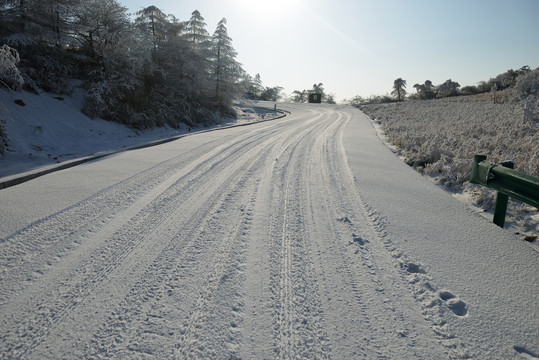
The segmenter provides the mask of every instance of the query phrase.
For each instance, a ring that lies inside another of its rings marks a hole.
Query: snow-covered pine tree
[[[75,32],[75,36],[81,45],[81,50],[87,54],[97,59],[103,56],[103,52],[119,44],[122,39],[130,29],[130,24],[127,13],[127,9],[115,0],[86,0],[80,2],[76,10],[73,21]]]
[[[194,50],[202,51],[208,48],[208,44],[210,40],[210,36],[206,28],[206,24],[204,19],[199,11],[195,10],[192,14],[190,19],[187,23],[184,33],[191,43]]]
[[[254,78],[252,84],[251,89],[251,93],[254,95],[255,99],[259,99],[262,93],[265,89],[261,79],[261,77],[259,73],[257,73]]]
[[[214,84],[215,96],[218,108],[225,111],[230,111],[233,100],[237,98],[240,94],[241,65],[235,60],[237,53],[232,45],[232,39],[229,37],[225,17],[218,24],[213,36],[212,51],[212,80]]]
[[[135,25],[147,34],[151,38],[154,52],[157,51],[158,47],[170,39],[178,36],[184,26],[172,15],[167,15],[161,10],[155,6],[152,5],[141,10],[135,14],[139,16],[135,20]]]
[[[182,38],[186,40],[190,46],[190,52],[186,60],[184,73],[191,78],[190,83],[191,90],[190,93],[195,94],[197,98],[193,98],[193,101],[202,102],[206,102],[211,92],[211,82],[209,78],[210,74],[211,42],[211,37],[206,29],[206,24],[203,17],[198,10],[195,10],[186,25],[184,29]],[[206,104],[208,107],[212,104]]]
[[[81,0],[2,0],[0,3],[0,16],[2,20],[0,23],[0,36],[4,36],[3,40],[10,45],[19,48],[35,45],[39,43],[60,46],[70,43],[70,39],[69,34],[71,29],[70,24],[74,9]]]

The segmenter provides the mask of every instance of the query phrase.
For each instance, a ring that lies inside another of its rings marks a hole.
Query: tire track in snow
[[[225,344],[230,345],[221,355],[231,352],[235,354],[239,341],[240,311],[242,301],[239,299],[241,271],[240,263],[251,221],[252,211],[249,205],[253,200],[256,189],[255,175],[261,164],[265,159],[267,146],[274,140],[264,140],[256,150],[248,151],[249,165],[246,169],[240,171],[240,177],[234,181],[234,189],[223,203],[219,213],[223,218],[225,224],[227,219],[234,219],[233,226],[221,236],[225,239],[213,257],[206,259],[212,261],[208,265],[211,270],[208,274],[204,275],[204,281],[199,290],[189,315],[183,322],[180,338],[177,347],[176,356],[183,358],[202,358],[215,357],[217,349]],[[219,317],[220,313],[227,313],[233,320],[228,322],[217,321],[207,325],[208,318],[214,318]],[[226,299],[216,296],[221,291],[233,295]],[[218,338],[223,338],[223,334],[228,334],[228,341],[224,342],[214,341]],[[223,283],[227,283],[227,289]]]
[[[121,209],[128,204],[135,204],[137,200],[146,191],[141,191],[143,184],[155,184],[162,180],[165,175],[154,168],[108,189],[89,199],[68,209],[36,223],[10,238],[10,245],[3,247],[3,254],[10,252],[10,247],[19,244],[23,247],[26,255],[6,267],[12,272],[3,278],[2,285],[8,289],[4,294],[19,292],[15,298],[8,298],[9,302],[2,307],[2,312],[10,315],[3,318],[2,343],[7,346],[3,349],[8,353],[15,348],[16,355],[38,345],[39,339],[49,332],[49,327],[60,322],[71,309],[77,305],[79,298],[92,291],[99,282],[94,274],[86,268],[96,259],[80,259],[75,256],[75,262],[84,261],[80,268],[61,279],[57,278],[58,273],[57,268],[60,263],[60,272],[72,262],[70,255],[88,250],[92,235],[108,226],[109,222],[117,216],[119,211],[115,206]],[[49,266],[42,270],[38,270],[41,275],[28,280],[21,289],[17,280],[22,276],[27,277],[29,273],[27,263],[36,259],[38,263],[47,262]],[[53,287],[42,288],[39,283],[53,284]],[[75,242],[79,246],[72,246],[68,242]],[[72,230],[80,225],[80,231]],[[150,179],[160,179],[154,183]],[[30,316],[25,311],[32,312]],[[25,247],[25,243],[32,244]]]
[[[274,357],[283,359],[302,358],[325,358],[330,356],[321,322],[316,282],[312,277],[312,272],[305,241],[305,226],[300,204],[304,192],[303,171],[312,140],[324,125],[321,121],[310,129],[306,129],[300,138],[287,146],[279,158],[279,165],[273,171],[270,211],[270,277],[271,291],[274,305],[272,311],[275,324],[275,333]]]
[[[220,278],[217,274],[221,274],[220,271],[224,270],[227,266],[218,266],[218,264],[225,264],[222,262],[218,262],[217,265],[211,264],[204,265],[204,259],[200,258],[196,258],[196,262],[193,266],[203,269],[214,266],[221,270],[216,273],[212,273],[211,281],[204,283],[207,284],[212,284],[212,286],[208,285],[203,287],[203,291],[198,300],[199,305],[194,307],[196,310],[190,316],[189,324],[196,324],[193,326],[186,326],[187,330],[182,330],[179,348],[180,348],[182,354],[188,353],[192,355],[192,354],[200,352],[200,347],[194,346],[192,344],[201,344],[201,332],[208,330],[203,328],[204,321],[207,317],[208,303],[206,301],[211,298],[215,290],[215,281]],[[153,341],[142,341],[144,336],[140,336],[140,332],[135,336],[125,335],[124,338],[128,338],[123,343],[124,349],[127,347],[127,352],[131,351],[136,353],[148,355],[153,354],[161,348],[167,348],[166,346],[162,347],[154,337],[160,335],[142,329],[146,327],[135,325],[130,322],[129,327],[132,329],[136,329],[145,332],[145,337],[151,337]],[[199,243],[190,243],[186,240],[181,242],[182,246],[175,251],[179,254],[182,249],[187,256],[192,257],[194,252],[207,255],[207,259],[214,259],[217,257],[210,254],[215,253],[212,248],[205,248],[203,252],[199,247]],[[203,221],[204,227],[197,230],[197,231],[191,232],[184,228],[182,234],[188,234],[186,239],[189,239],[197,236],[197,232],[200,234],[201,239],[197,240],[200,242],[203,241],[207,243],[207,238],[217,235],[208,234],[208,231],[202,229],[214,229],[209,223]],[[227,164],[223,166],[222,173],[224,168],[233,165],[228,171],[229,175],[237,172],[236,167],[243,162],[226,155],[223,157],[228,160]],[[186,224],[199,222],[202,219],[206,219],[211,212],[199,213],[190,220],[181,222]],[[216,191],[210,192],[214,194],[224,193],[233,181],[232,176],[230,179]],[[244,158],[250,160],[256,158],[256,151],[242,148],[242,152],[249,154]],[[142,307],[144,309],[148,308],[147,304],[140,304],[134,303],[124,307],[137,309]],[[149,318],[153,324],[154,328],[156,322],[162,322],[163,316],[153,316]],[[171,279],[167,280],[157,279],[150,282],[151,283],[165,283],[170,284],[174,282]],[[117,316],[122,318],[124,323],[126,316],[125,311],[116,311],[114,312]],[[101,351],[106,350],[108,345],[105,342],[98,346],[97,354]],[[103,330],[103,335],[99,335],[98,338],[103,339],[108,339],[112,337]],[[272,134],[265,134],[269,139],[265,143],[273,143]],[[199,207],[204,210],[208,206],[193,203],[193,207]],[[259,138],[253,137],[250,143],[255,144],[259,144]],[[175,253],[170,248],[163,252],[166,254]],[[190,303],[194,300],[185,301],[185,295],[181,302],[184,303]],[[159,264],[163,263],[163,259],[159,259],[155,262]],[[127,328],[126,324],[125,326],[116,326],[117,329]],[[176,263],[181,262],[181,256],[175,260]],[[193,289],[186,289],[186,292],[193,293]],[[153,308],[160,306],[158,302],[157,305],[152,305]],[[236,187],[242,187],[242,181]],[[227,251],[219,252],[217,254],[227,253]],[[131,291],[136,295],[139,291]],[[107,325],[105,325],[104,329],[111,327]],[[217,185],[221,183],[220,181],[216,181]],[[144,288],[145,284],[139,286]],[[203,349],[208,348],[201,345]],[[200,286],[200,282],[195,285]],[[186,320],[181,320],[181,322],[188,321]],[[158,327],[162,330],[164,327]],[[169,337],[174,338],[171,334]],[[229,203],[228,199],[225,203]],[[213,230],[209,232],[213,234]],[[166,272],[170,272],[169,268]],[[206,275],[198,275],[202,277]],[[169,310],[166,314],[170,314]],[[132,352],[129,356],[133,356]],[[175,269],[172,269],[173,274]],[[224,234],[223,237],[228,236]],[[128,342],[127,346],[124,344]],[[168,354],[162,354],[165,356]]]
[[[121,216],[129,219],[131,214],[123,214],[124,210],[133,208],[142,196],[149,194],[151,200],[153,189],[192,162],[199,156],[196,151],[186,156],[177,157],[161,163],[108,188],[87,199],[43,219],[37,221],[9,236],[0,240],[2,250],[0,257],[1,280],[0,285],[0,304],[8,298],[10,291],[20,290],[37,279],[51,267],[104,227],[112,220]],[[219,151],[212,142],[196,150],[215,155]],[[20,287],[3,287],[18,283]]]
[[[319,277],[324,280],[324,312],[326,313],[327,327],[333,329],[330,336],[333,351],[338,357],[347,358],[370,357],[391,358],[393,344],[397,342],[399,337],[406,333],[397,323],[386,321],[384,314],[394,313],[386,297],[382,296],[384,289],[374,262],[367,249],[369,242],[374,240],[367,234],[360,233],[358,228],[352,235],[350,229],[359,214],[347,205],[354,200],[354,195],[342,190],[344,181],[338,158],[344,154],[336,145],[350,117],[341,113],[338,117],[326,130],[324,136],[319,137],[313,149],[312,157],[316,159],[311,168],[311,178],[313,191],[309,197],[310,223],[312,230],[313,248],[318,260],[317,268]],[[354,251],[352,244],[362,244],[363,252],[359,262],[357,256],[358,252]],[[324,189],[322,197],[317,189]],[[388,324],[392,324],[391,328],[384,328]],[[333,318],[339,319],[337,323],[333,322]],[[327,219],[321,223],[320,219]]]
[[[298,116],[291,127],[271,136],[270,146],[261,166],[257,172],[256,189],[253,200],[253,206],[249,210],[249,231],[244,234],[247,241],[241,263],[243,282],[241,302],[233,306],[233,313],[241,316],[241,324],[234,323],[235,328],[241,335],[241,342],[236,346],[229,344],[238,351],[231,358],[290,358],[295,355],[306,357],[316,357],[324,353],[319,351],[320,345],[309,346],[313,343],[320,344],[319,337],[320,328],[316,326],[315,315],[309,315],[313,320],[306,318],[310,304],[305,304],[304,288],[299,288],[302,280],[305,267],[299,269],[297,265],[288,268],[289,272],[284,272],[281,260],[283,229],[283,200],[281,188],[290,171],[297,167],[294,149],[298,149],[298,143],[304,148],[314,129],[319,128],[324,114],[315,111]],[[288,302],[292,306],[284,307],[289,298],[281,298],[281,278],[283,284],[290,280],[288,289],[294,298]],[[290,346],[280,347],[280,329],[290,329]],[[290,251],[293,261],[298,258],[297,241],[293,241]],[[220,354],[209,352],[207,358],[229,358],[230,353]],[[291,234],[298,230],[292,216]],[[298,212],[295,209],[289,211],[290,215]],[[290,181],[295,189],[297,181]],[[214,348],[220,349],[219,344],[214,344]],[[287,317],[286,309],[290,310]],[[279,323],[279,317],[284,320]]]
[[[131,206],[143,195],[170,175],[171,169],[160,165],[147,170],[98,193],[88,199],[38,221],[1,240],[2,250],[0,257],[0,267],[2,271],[1,293],[2,303],[9,297],[10,291],[21,290],[25,284],[29,284],[83,242],[88,233],[92,233],[104,226],[123,209]],[[8,288],[3,286],[17,283],[22,285],[17,288]]]
[[[104,248],[98,247],[86,261],[84,265],[79,267],[75,272],[76,276],[72,273],[58,285],[57,295],[55,299],[50,298],[51,289],[45,289],[46,295],[40,296],[44,289],[40,289],[18,299],[17,304],[10,303],[10,308],[16,308],[22,304],[31,302],[28,311],[38,307],[38,311],[29,317],[21,314],[22,319],[17,319],[12,315],[9,319],[19,325],[7,325],[3,328],[18,328],[17,333],[3,334],[8,354],[14,347],[23,352],[37,346],[41,343],[39,339],[49,332],[49,327],[62,321],[67,313],[72,311],[73,307],[78,306],[78,298],[83,298],[97,287],[123,259],[154,228],[160,224],[161,219],[166,219],[170,214],[167,209],[174,209],[175,205],[168,200],[157,205],[150,204],[139,212],[133,218],[127,217],[129,221],[122,227],[114,226],[118,231],[105,231],[102,241],[108,242]],[[212,177],[203,177],[207,183],[212,182]],[[42,304],[42,298],[46,298],[49,304]],[[230,153],[221,153],[221,157],[225,158]],[[24,345],[16,345],[22,338]],[[233,150],[239,153],[241,145]],[[196,166],[204,168],[203,161]],[[120,239],[109,238],[112,236],[120,236]],[[221,149],[217,148],[214,153],[220,153]],[[256,139],[249,139],[252,144]],[[207,158],[211,159],[211,151]],[[239,142],[236,138],[232,143]],[[179,197],[175,196],[177,200],[182,201]],[[28,339],[33,339],[29,344]]]
[[[237,291],[233,291],[217,284],[217,279],[222,279],[222,272],[211,273],[207,283],[203,288],[203,293],[198,299],[193,313],[182,331],[184,335],[180,342],[179,349],[176,353],[181,358],[234,358],[238,356],[237,352],[242,345],[233,341],[219,341],[227,332],[229,338],[238,336],[243,329],[243,321],[237,321],[243,318],[243,300],[239,300],[241,290],[236,282]],[[263,150],[258,157],[257,166],[252,167],[253,173],[250,177],[259,179],[264,176],[259,172],[266,170],[262,165],[277,156],[274,149],[279,149],[283,142],[295,143],[299,137],[303,136],[303,128],[309,128],[318,119],[312,118],[306,122],[294,127],[290,130],[284,129],[278,134],[268,134],[266,141],[262,143]],[[250,240],[250,229],[254,214],[254,208],[249,208],[246,213],[247,216],[242,224],[243,229],[235,233],[235,238],[240,238],[244,248],[246,241]],[[232,267],[231,273],[244,279],[243,272],[238,269],[245,266],[245,255],[237,256],[239,265]],[[259,192],[260,179],[254,187],[250,202],[255,203],[259,200],[256,197]],[[215,321],[216,318],[231,319],[231,321],[217,321],[209,327],[204,328],[205,321]],[[215,304],[213,311],[209,310],[209,300],[212,296]],[[215,294],[221,291],[228,294],[232,292],[234,296],[225,296],[219,297]],[[223,311],[223,307],[220,303],[228,304],[228,308],[233,311]],[[224,329],[220,332],[215,330],[220,327]],[[233,297],[234,301],[226,301]],[[240,253],[245,254],[245,248]]]

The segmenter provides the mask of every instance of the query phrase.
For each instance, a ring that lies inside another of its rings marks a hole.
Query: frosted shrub
[[[19,55],[17,50],[10,47],[6,44],[5,44],[0,47],[0,82],[12,89],[17,91],[21,90],[24,83],[23,77],[22,77],[17,65],[20,61]]]
[[[48,54],[34,54],[27,57],[24,62],[24,67],[21,67],[26,75],[31,79],[39,89],[56,94],[68,94],[70,90],[69,79],[72,78],[76,71],[72,65],[70,59],[62,55],[61,51],[54,51],[54,49],[50,49]]]
[[[514,100],[518,100],[523,99],[531,95],[539,96],[539,68],[538,68],[518,77],[515,85],[513,89],[513,94]]]
[[[87,94],[84,99],[84,103],[82,108],[82,112],[89,117],[92,118],[100,117],[105,118],[106,114],[105,113],[107,106],[106,97],[108,96],[107,92],[108,88],[102,83],[96,83],[93,87],[89,89]]]

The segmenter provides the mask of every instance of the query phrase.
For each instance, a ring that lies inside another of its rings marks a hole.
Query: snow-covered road
[[[164,145],[122,153],[42,177],[0,192],[0,353],[2,358],[49,359],[111,358],[194,359],[442,359],[463,358],[486,359],[534,359],[539,357],[539,252],[519,238],[491,224],[406,166],[380,142],[367,117],[352,107],[296,105],[282,105],[292,113],[287,118],[247,126],[193,135]]]

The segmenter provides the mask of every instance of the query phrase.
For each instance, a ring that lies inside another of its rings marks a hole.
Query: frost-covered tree
[[[83,110],[88,115],[92,117],[101,117],[105,119],[113,119],[136,127],[139,126],[133,114],[134,110],[129,101],[133,90],[141,85],[141,68],[146,56],[144,51],[139,51],[141,45],[138,37],[140,33],[136,31],[129,20],[126,8],[122,6],[115,0],[87,0],[82,2],[77,9],[74,21],[77,30],[75,35],[80,44],[80,52],[88,57],[85,59],[87,69],[86,84],[88,91]]]
[[[292,92],[292,96],[291,100],[294,102],[303,103],[307,101],[308,93],[306,90],[301,91],[297,90],[295,90]]]
[[[260,97],[260,100],[269,101],[278,101],[282,98],[282,94],[281,93],[283,89],[282,87],[277,86],[275,87],[266,87],[264,91],[262,93]]]
[[[459,90],[460,84],[457,82],[455,82],[450,79],[448,79],[442,84],[438,86],[438,92],[437,92],[440,97],[448,97],[455,96],[459,95],[458,88]]]
[[[197,55],[191,51],[191,44],[182,37],[169,38],[159,49],[155,66],[157,66],[146,79],[153,81],[152,102],[152,109],[159,105],[159,116],[164,119],[164,122],[172,126],[178,126],[180,121],[192,126],[205,121],[201,116],[201,108],[209,104],[207,92],[202,92],[201,87],[197,81],[200,71],[208,71],[194,65],[194,60]]]
[[[326,94],[325,99],[326,103],[331,104],[336,104],[335,97],[335,95],[333,94]]]
[[[226,20],[224,17],[218,24],[212,38],[212,78],[215,88],[215,97],[220,108],[229,109],[234,99],[238,97],[240,90],[239,86],[241,74],[241,67],[235,59],[237,54],[232,45],[232,40],[229,36],[226,26]]]
[[[3,41],[20,49],[26,46],[34,46],[40,42],[50,44],[60,45],[67,40],[66,36],[71,7],[76,0],[2,0],[0,3],[0,36],[4,36]]]
[[[322,83],[317,83],[319,84],[314,83],[311,92],[314,93],[320,94],[324,94],[324,90],[323,85]]]
[[[534,97],[539,98],[539,67],[531,71],[528,66],[527,69],[521,73],[518,77],[515,85],[512,91],[514,100],[521,100],[526,98],[531,95],[536,96]]]
[[[413,87],[416,89],[419,99],[431,99],[435,97],[435,93],[434,90],[435,88],[433,84],[430,80],[426,80],[424,84],[415,84]]]
[[[265,89],[262,82],[260,74],[259,75],[258,72],[252,80],[249,87],[248,92],[249,93],[251,98],[255,99],[259,99],[262,93]]]
[[[21,58],[19,68],[25,80],[25,89],[36,92],[38,88],[57,93],[67,90],[68,77],[76,73],[80,64],[73,56],[73,51],[78,51],[78,43],[74,42],[73,16],[80,0],[4,0],[0,6],[0,35],[2,42],[18,50]],[[65,48],[69,48],[71,52],[67,52]]]
[[[465,86],[461,88],[461,94],[464,95],[473,95],[478,93],[479,92],[477,88],[478,87],[472,86]]]
[[[30,9],[38,3],[34,0],[2,0],[0,3],[1,21],[0,25],[3,33],[26,33],[31,19]]]
[[[198,11],[194,11],[189,21],[183,22],[153,6],[141,9],[133,21],[118,0],[0,0],[0,38],[12,48],[17,48],[21,61],[18,67],[21,77],[13,76],[17,67],[9,67],[5,61],[1,81],[13,88],[19,88],[24,78],[25,88],[35,91],[42,90],[58,93],[69,92],[70,78],[82,79],[87,93],[83,110],[88,115],[121,122],[140,128],[163,125],[178,126],[181,121],[189,125],[216,122],[218,110],[229,109],[233,99],[240,96],[251,82],[235,58],[236,54],[227,32],[225,19],[219,22],[213,37],[206,32],[204,19]],[[9,59],[12,65],[15,61],[17,52],[4,50],[4,60]],[[12,72],[8,78],[8,68]],[[261,87],[259,94],[266,88]]]
[[[25,46],[34,45],[38,42],[60,46],[65,45],[70,43],[69,35],[71,28],[71,22],[73,10],[80,0],[2,0],[0,3],[0,35],[7,35],[3,40],[11,45],[20,47]]]
[[[345,104],[347,104],[353,106],[358,106],[365,103],[366,101],[364,98],[358,95],[350,99],[346,99],[342,102]]]
[[[396,96],[397,101],[403,101],[406,95],[406,89],[405,91],[406,85],[406,80],[401,79],[403,78],[399,78],[394,81],[393,90],[391,93],[395,98]]]
[[[202,95],[210,91],[211,85],[209,77],[211,50],[211,37],[206,29],[206,24],[204,19],[197,9],[192,14],[190,20],[187,22],[183,32],[183,37],[190,45],[190,52],[186,66],[186,72],[191,78],[191,85],[196,92]]]
[[[23,87],[24,81],[18,68],[16,64],[20,62],[19,54],[17,50],[10,47],[6,44],[5,44],[0,47],[0,84],[4,85],[13,90],[19,90]]]
[[[206,28],[206,24],[204,19],[199,11],[195,10],[191,15],[190,19],[187,23],[184,33],[188,40],[191,42],[193,49],[201,51],[205,51],[209,46],[210,40],[210,36]]]
[[[152,41],[154,53],[160,45],[172,38],[179,36],[183,26],[173,15],[167,15],[161,10],[155,6],[150,6],[145,8],[144,8],[135,14],[139,16],[135,20],[135,25],[148,35]]]
[[[510,69],[503,73],[498,75],[494,78],[492,78],[486,83],[488,90],[484,92],[491,91],[498,91],[503,90],[514,87],[517,81],[518,77],[527,73],[531,71],[529,66],[524,66],[517,70]]]
[[[490,85],[485,81],[481,81],[477,84],[476,88],[478,93],[485,93],[490,91]]]
[[[33,7],[34,18],[34,22],[41,26],[42,32],[39,37],[48,43],[58,46],[72,45],[70,36],[72,32],[72,18],[75,10],[82,0],[47,0],[45,1],[38,1],[38,6]]]
[[[105,51],[120,44],[127,32],[130,32],[130,25],[127,13],[127,9],[115,0],[85,0],[78,5],[73,21],[75,32],[75,36],[81,45],[81,49],[94,58],[98,58],[103,56]]]

